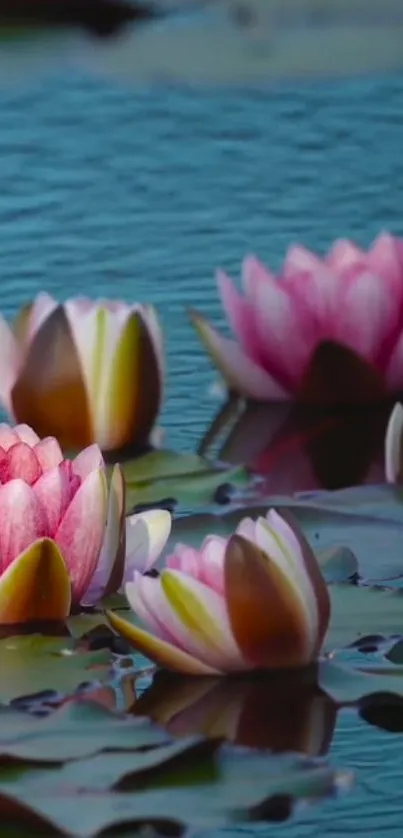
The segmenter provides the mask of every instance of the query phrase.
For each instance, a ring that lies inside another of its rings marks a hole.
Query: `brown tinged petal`
[[[309,642],[306,618],[300,598],[286,577],[274,562],[250,541],[239,535],[232,535],[227,545],[224,564],[226,600],[231,628],[236,641],[242,653],[251,666],[259,669],[286,668],[305,665],[309,660]]]
[[[44,538],[35,542],[8,566],[7,570],[0,576],[0,625],[14,625],[26,622],[50,620],[54,621],[63,620],[69,615],[71,600],[71,586],[67,568],[58,547],[51,539]]]
[[[160,639],[125,619],[110,611],[106,611],[106,615],[113,629],[125,639],[135,649],[157,664],[175,672],[191,675],[215,675],[219,674],[216,670],[184,651],[167,642]]]
[[[316,597],[318,612],[318,636],[314,654],[315,658],[319,653],[321,648],[326,634],[330,618],[331,605],[328,587],[321,572],[317,559],[310,545],[302,532],[297,520],[288,509],[277,509],[278,513],[292,529],[299,543],[305,567]]]
[[[115,355],[110,375],[110,385],[108,393],[108,425],[111,429],[110,444],[103,446],[107,451],[124,448],[133,444],[140,446],[146,444],[159,412],[161,399],[162,385],[159,360],[152,336],[145,321],[140,312],[134,312],[129,318],[122,333]]]
[[[42,325],[34,337],[22,368],[12,391],[12,400],[13,410],[17,421],[26,423],[33,427],[40,437],[55,436],[64,448],[83,448],[93,442],[93,431],[87,393],[81,370],[80,362],[67,318],[63,306],[58,306]]]

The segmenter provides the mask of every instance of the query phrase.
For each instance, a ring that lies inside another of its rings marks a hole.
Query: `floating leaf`
[[[27,636],[16,636],[0,639],[0,701],[7,702],[24,695],[31,695],[48,689],[68,694],[75,690],[81,683],[93,680],[105,680],[110,673],[111,659],[109,650],[105,649],[89,652],[79,649],[71,638],[50,637],[36,634]]]
[[[390,666],[366,667],[357,669],[326,661],[319,664],[318,681],[322,689],[339,704],[355,704],[368,697],[392,695],[403,698],[403,667]]]
[[[4,821],[28,824],[33,830],[51,826],[59,832],[80,838],[91,838],[107,828],[127,824],[177,825],[211,829],[242,821],[269,818],[270,812],[267,803],[271,798],[318,798],[331,792],[337,782],[337,774],[323,763],[294,755],[276,755],[231,748],[224,748],[214,753],[201,765],[195,759],[185,778],[179,773],[167,770],[155,777],[151,771],[147,784],[136,792],[104,791],[99,795],[99,781],[95,780],[95,789],[91,790],[91,772],[86,770],[84,790],[80,785],[79,778],[72,787],[47,788],[45,775],[41,786],[36,781],[30,786],[29,775],[17,775],[14,781],[2,782],[0,776],[0,812]],[[121,776],[127,775],[127,761],[125,756]],[[104,754],[105,770],[109,756]]]
[[[381,589],[344,584],[330,586],[331,602],[331,617],[329,629],[325,642],[325,648],[333,650],[351,644],[359,638],[368,635],[378,634],[385,635],[401,634],[403,630],[403,593],[399,591]]]
[[[106,749],[127,750],[152,746],[168,742],[168,735],[163,731],[144,719],[140,720],[118,715],[92,701],[69,700],[50,715],[40,718],[20,712],[9,707],[0,708],[0,754],[18,759],[45,762],[60,762],[85,757]]]
[[[249,483],[248,472],[242,467],[228,467],[215,464],[201,457],[191,454],[184,454],[168,451],[153,451],[141,457],[123,464],[127,488],[127,511],[137,507],[150,506],[162,501],[172,504],[181,503],[187,508],[213,503],[221,487],[226,488],[229,500],[231,486],[243,487]]]

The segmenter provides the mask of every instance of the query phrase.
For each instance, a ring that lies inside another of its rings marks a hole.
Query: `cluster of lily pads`
[[[0,425],[0,814],[2,822],[86,838],[122,824],[152,824],[160,829],[220,826],[239,821],[288,817],[295,799],[317,798],[350,784],[350,775],[330,768],[325,759],[339,709],[353,706],[372,723],[382,718],[368,713],[369,702],[403,699],[401,502],[403,409],[399,403],[391,412],[384,441],[385,483],[363,494],[360,488],[268,497],[258,508],[247,473],[188,454],[182,458],[156,448],[155,424],[161,404],[164,374],[163,340],[155,311],[148,306],[76,298],[61,305],[44,293],[21,312],[12,328],[1,319],[1,398],[15,424]],[[225,276],[218,277],[223,298],[238,343],[221,337],[196,313],[192,320],[231,390],[244,398],[344,405],[350,397],[364,418],[373,403],[398,394],[403,379],[403,243],[383,234],[366,254],[349,243],[338,243],[324,261],[298,247],[289,252],[281,278],[274,277],[254,259],[244,262],[245,298],[241,298]],[[173,515],[170,499],[182,477],[182,501],[191,507],[192,480],[204,500],[198,513]],[[226,510],[206,502],[229,476],[245,493],[231,496]],[[325,537],[336,517],[337,539]],[[125,463],[126,451],[142,455]]]

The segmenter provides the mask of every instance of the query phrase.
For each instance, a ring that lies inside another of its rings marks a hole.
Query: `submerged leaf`
[[[106,749],[129,750],[163,744],[169,740],[168,734],[145,719],[133,719],[116,714],[94,702],[81,700],[71,700],[64,704],[47,717],[39,718],[20,712],[8,707],[0,708],[0,754],[22,760],[40,762],[59,762],[86,757]]]
[[[122,465],[126,481],[127,493],[127,512],[137,507],[151,506],[163,501],[174,505],[178,502],[188,508],[213,503],[220,488],[227,486],[227,495],[231,486],[247,486],[250,478],[245,468],[219,465],[193,454],[184,454],[168,451],[154,451]]]

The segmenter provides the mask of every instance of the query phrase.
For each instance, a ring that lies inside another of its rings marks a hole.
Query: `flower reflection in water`
[[[281,494],[318,489],[334,490],[353,485],[382,483],[384,479],[384,440],[387,423],[393,404],[388,402],[368,408],[317,408],[299,404],[261,404],[243,401],[233,396],[220,408],[200,444],[199,453],[204,455],[214,453],[222,461],[233,464],[245,464],[255,473],[264,476],[264,493]]]
[[[199,734],[212,738],[219,737],[238,745],[272,750],[278,753],[287,752],[298,752],[313,757],[323,756],[328,752],[332,739],[338,710],[331,699],[321,692],[316,683],[315,667],[292,673],[278,673],[254,677],[208,678],[183,677],[161,672],[156,675],[151,685],[134,705],[132,711],[137,716],[148,716],[166,727],[173,736],[185,736]]]

